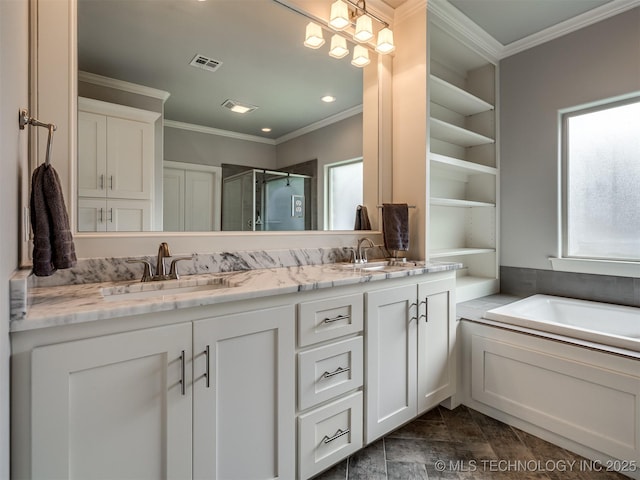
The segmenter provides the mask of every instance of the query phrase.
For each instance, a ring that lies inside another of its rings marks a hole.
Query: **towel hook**
[[[45,165],[49,166],[50,164],[51,155],[53,138],[53,133],[57,128],[55,124],[41,122],[33,117],[30,117],[29,113],[27,109],[19,109],[19,129],[24,130],[27,124],[28,125],[36,126],[40,127],[44,127],[48,129],[48,137],[46,153],[45,160]]]

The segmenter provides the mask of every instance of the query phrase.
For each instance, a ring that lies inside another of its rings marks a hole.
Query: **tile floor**
[[[425,480],[444,479],[555,480],[601,480],[629,478],[614,472],[596,471],[591,462],[559,447],[462,406],[452,411],[438,407],[374,443],[327,471],[317,476],[314,480]]]

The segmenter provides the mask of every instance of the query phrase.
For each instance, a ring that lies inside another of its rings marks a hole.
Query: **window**
[[[352,162],[334,164],[326,166],[326,183],[327,187],[326,204],[326,228],[329,230],[353,230],[355,225],[355,215],[357,206],[363,203],[363,161],[360,159]]]
[[[640,96],[632,99],[565,113],[562,118],[563,132],[563,248],[565,257],[612,260],[640,261]]]

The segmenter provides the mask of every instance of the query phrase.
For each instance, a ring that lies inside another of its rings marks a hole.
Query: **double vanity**
[[[154,282],[127,280],[29,288],[27,313],[12,320],[12,469],[14,478],[255,478],[308,479],[453,395],[455,391],[455,263],[325,263],[201,273],[196,259],[180,262],[180,279]]]

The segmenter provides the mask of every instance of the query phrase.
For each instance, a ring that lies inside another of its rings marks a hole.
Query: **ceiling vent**
[[[235,100],[229,99],[223,102],[222,106],[229,109],[234,112],[243,114],[245,113],[249,113],[257,109],[259,107],[252,105],[248,104],[239,102]]]
[[[191,66],[197,67],[208,71],[215,72],[222,64],[222,62],[199,54],[196,54],[190,63]]]

